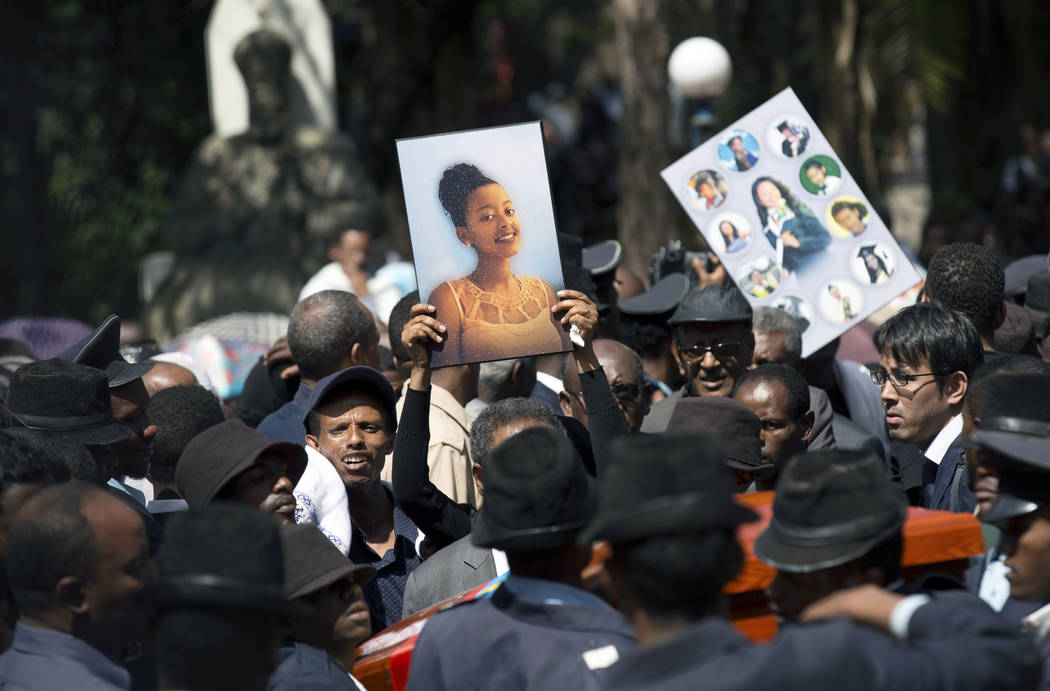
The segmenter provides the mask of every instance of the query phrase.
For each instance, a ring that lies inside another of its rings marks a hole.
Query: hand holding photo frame
[[[919,282],[919,276],[877,213],[790,87],[746,115],[662,171],[660,175],[750,303],[783,308],[798,319],[803,335],[803,356],[808,356]]]
[[[431,350],[431,367],[532,356],[572,350],[568,331],[552,311],[563,281],[540,122],[397,140],[397,145],[420,298],[436,308],[435,317],[446,326],[445,342]]]

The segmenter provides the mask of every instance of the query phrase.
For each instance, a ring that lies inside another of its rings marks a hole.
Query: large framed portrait
[[[564,284],[540,122],[522,124],[397,140],[397,148],[420,298],[436,307],[436,318],[447,326],[446,340],[431,350],[431,365],[438,367],[571,351],[568,331],[551,311]]]

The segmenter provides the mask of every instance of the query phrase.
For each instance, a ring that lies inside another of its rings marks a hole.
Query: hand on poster
[[[593,338],[598,319],[598,311],[596,306],[583,292],[566,289],[558,292],[559,302],[551,309],[554,314],[561,314],[559,321],[564,327],[569,328],[575,327],[578,331],[580,340],[573,352],[577,363],[577,372],[584,372],[596,369],[600,366],[593,350]]]
[[[410,379],[410,388],[417,390],[427,390],[430,384],[430,344],[442,344],[448,329],[432,315],[436,312],[435,306],[420,303],[413,306],[410,311],[410,319],[402,331],[401,342],[411,356],[412,364]]]
[[[661,175],[720,262],[720,268],[740,289],[753,305],[770,305],[786,310],[798,320],[803,333],[803,356],[808,356],[919,282],[919,277],[870,202],[793,92],[787,88],[663,170]],[[703,279],[701,267],[694,263],[694,270]]]

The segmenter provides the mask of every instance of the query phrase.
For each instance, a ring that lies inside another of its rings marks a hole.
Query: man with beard
[[[291,492],[306,468],[307,462],[304,447],[287,442],[276,442],[250,428],[239,420],[233,419],[211,427],[200,433],[187,444],[176,466],[175,480],[178,491],[193,510],[217,501],[225,500],[246,504],[272,516],[280,523],[294,523],[296,502]]]

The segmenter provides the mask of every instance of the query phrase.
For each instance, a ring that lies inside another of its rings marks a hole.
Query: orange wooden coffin
[[[913,507],[909,511],[904,527],[902,563],[905,579],[930,571],[946,573],[961,580],[968,558],[983,552],[983,541],[979,523],[972,515],[927,510]],[[762,642],[775,637],[777,625],[770,613],[765,591],[776,572],[754,556],[753,543],[769,522],[772,512],[773,492],[760,493],[736,496],[738,501],[756,511],[760,518],[756,522],[740,526],[738,536],[745,553],[744,568],[726,588],[733,624],[753,641]],[[494,582],[463,593],[435,605],[375,635],[361,646],[352,674],[371,691],[400,691],[405,688],[415,641],[427,618],[437,612],[475,598],[488,596],[500,583]],[[593,584],[610,552],[607,544],[600,543],[595,547],[594,558],[583,574],[585,582]]]

